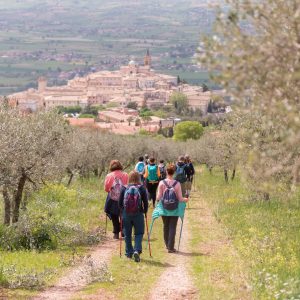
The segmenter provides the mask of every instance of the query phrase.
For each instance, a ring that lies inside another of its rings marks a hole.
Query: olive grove
[[[252,185],[259,191],[265,193],[266,197],[273,190],[275,182],[292,189],[299,183],[300,165],[300,97],[299,93],[300,75],[300,2],[296,0],[279,1],[267,0],[259,1],[227,0],[228,6],[226,10],[220,10],[215,26],[215,36],[204,38],[202,51],[199,58],[201,63],[213,71],[219,70],[213,78],[226,89],[240,108],[225,125],[222,135],[223,140],[234,146],[249,178],[254,181]],[[227,126],[231,123],[231,128]]]

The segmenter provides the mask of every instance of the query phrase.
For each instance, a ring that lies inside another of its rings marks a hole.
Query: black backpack
[[[166,167],[165,166],[161,166],[159,167],[160,173],[160,180],[162,180],[166,179],[167,176],[166,171]]]
[[[173,178],[181,183],[183,183],[187,181],[187,176],[185,171],[186,165],[184,164],[182,165],[177,165],[176,170],[175,177]]]

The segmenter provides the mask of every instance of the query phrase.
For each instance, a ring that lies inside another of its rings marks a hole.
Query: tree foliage
[[[186,141],[190,139],[194,139],[195,140],[199,139],[202,135],[204,130],[202,126],[199,122],[193,121],[184,121],[186,122],[181,122],[176,125],[174,131],[174,139],[177,141]]]
[[[178,92],[173,92],[173,93],[170,98],[170,101],[173,105],[176,113],[180,115],[187,111],[188,107],[188,101],[187,96],[182,93]]]
[[[260,181],[258,188],[268,192],[273,185],[274,179],[290,186],[294,186],[299,182],[300,160],[300,103],[299,87],[300,83],[300,4],[299,0],[277,1],[270,0],[254,1],[228,0],[230,7],[227,11],[220,10],[215,27],[215,36],[204,39],[204,51],[201,60],[211,71],[219,71],[215,78],[241,105],[241,113],[237,114],[234,129],[239,141],[239,147],[243,152],[243,156],[249,178]]]
[[[49,113],[40,113],[23,116],[18,111],[0,107],[0,143],[1,147],[0,154],[0,184],[5,206],[5,223],[9,224],[11,220],[14,223],[18,221],[20,207],[23,197],[23,191],[30,187],[36,187],[54,176],[59,172],[61,165],[56,163],[67,140],[68,136],[70,130],[65,120],[55,112]]]

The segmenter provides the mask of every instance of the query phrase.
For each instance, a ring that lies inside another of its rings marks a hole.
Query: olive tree
[[[294,186],[299,182],[300,158],[300,96],[299,92],[300,80],[300,2],[296,0],[279,1],[267,0],[258,1],[250,0],[227,0],[229,6],[227,10],[220,10],[215,27],[215,36],[204,38],[204,50],[199,60],[212,71],[218,71],[214,78],[217,82],[227,89],[234,99],[242,103],[247,121],[243,122],[244,130],[244,139],[241,134],[242,149],[247,159],[247,165],[248,175],[253,178],[263,178],[265,183],[274,178],[281,180],[290,186]]]
[[[56,113],[39,113],[28,115],[22,115],[19,111],[0,106],[0,185],[3,195],[5,210],[4,223],[8,224],[17,222],[19,218],[19,212],[25,189],[28,184],[35,187],[62,172],[62,168],[58,161],[60,155],[68,136],[69,128],[64,119]]]

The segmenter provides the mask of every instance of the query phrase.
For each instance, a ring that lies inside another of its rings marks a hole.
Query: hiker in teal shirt
[[[153,203],[153,207],[155,207],[156,197],[157,188],[159,183],[160,174],[160,170],[158,166],[156,164],[155,158],[151,157],[149,161],[149,163],[146,167],[145,174],[146,184],[149,195],[149,200],[151,200],[152,198]]]

